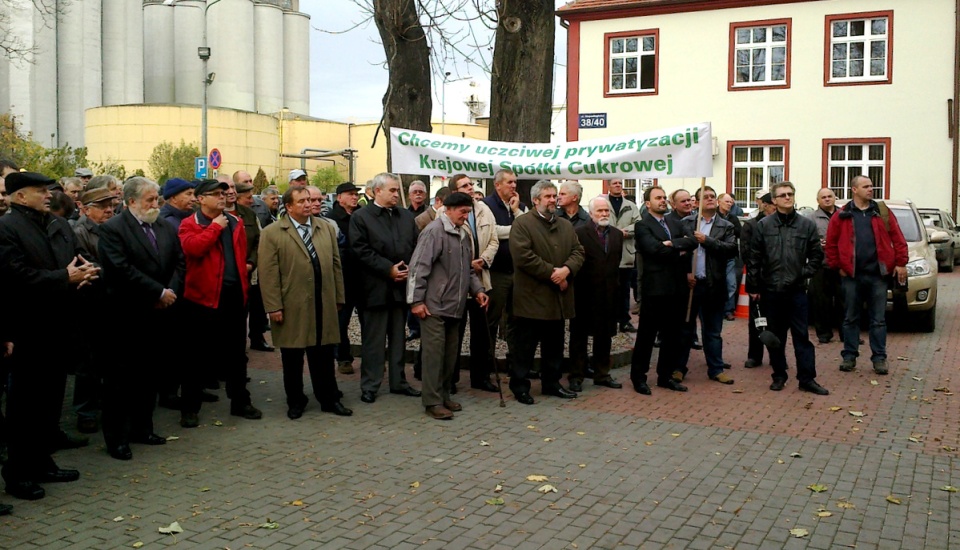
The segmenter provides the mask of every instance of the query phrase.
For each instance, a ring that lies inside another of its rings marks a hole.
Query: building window
[[[624,95],[657,94],[657,76],[658,30],[646,30],[605,34],[605,97]]]
[[[890,138],[865,139],[824,140],[824,157],[825,173],[823,186],[833,190],[838,199],[850,199],[850,182],[855,176],[864,175],[870,178],[874,185],[874,199],[884,199],[889,197],[889,164]]]
[[[789,162],[789,141],[785,140],[776,141],[728,141],[728,179],[727,192],[734,196],[735,203],[744,208],[754,207],[756,192],[760,190],[768,190],[771,184],[783,181],[787,178]]]
[[[892,82],[892,47],[893,11],[827,16],[825,30],[825,85],[845,84],[884,84]]]
[[[731,23],[729,89],[766,88],[787,88],[790,83],[790,49],[791,19]]]

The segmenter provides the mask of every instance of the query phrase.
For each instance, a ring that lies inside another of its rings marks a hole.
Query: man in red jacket
[[[245,306],[248,287],[246,238],[244,226],[233,216],[225,215],[227,184],[216,180],[203,180],[194,189],[201,208],[192,215],[182,220],[179,233],[186,262],[186,271],[184,289],[184,314],[205,331],[206,339],[216,344],[200,346],[195,357],[196,363],[184,374],[180,425],[189,428],[198,426],[203,383],[209,373],[214,372],[225,379],[227,394],[231,401],[230,415],[251,419],[260,419],[263,413],[251,404],[250,394],[246,387],[246,315]]]
[[[873,183],[867,176],[855,176],[851,182],[852,200],[843,207],[840,212],[832,217],[827,229],[825,253],[828,267],[839,270],[845,306],[845,314],[842,329],[843,343],[841,371],[848,372],[854,370],[859,352],[859,315],[865,301],[870,317],[869,337],[874,371],[881,375],[888,375],[885,312],[888,283],[892,277],[901,285],[906,284],[908,253],[907,245],[896,218],[885,205],[873,200]]]

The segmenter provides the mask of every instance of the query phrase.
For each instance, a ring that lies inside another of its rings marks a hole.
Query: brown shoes
[[[443,405],[446,409],[451,410],[449,411],[457,412],[462,410],[462,406],[458,402],[450,401],[445,401]]]
[[[429,406],[425,408],[427,415],[435,419],[442,420],[449,420],[453,418],[453,413],[448,409],[441,405],[436,405],[434,406]]]

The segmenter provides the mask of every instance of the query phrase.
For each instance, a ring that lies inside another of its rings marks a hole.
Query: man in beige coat
[[[303,392],[303,359],[306,355],[315,396],[321,404],[321,411],[349,417],[353,412],[340,403],[341,395],[336,382],[333,348],[340,338],[337,312],[345,302],[342,269],[335,230],[332,225],[310,214],[310,192],[302,186],[293,186],[285,192],[282,199],[287,215],[263,230],[259,248],[259,277],[264,306],[270,318],[273,344],[280,348],[289,419],[300,418],[309,400]]]

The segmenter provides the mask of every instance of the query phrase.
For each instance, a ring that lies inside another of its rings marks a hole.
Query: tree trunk
[[[555,20],[553,0],[501,0],[493,61],[489,139],[496,141],[549,143],[551,135],[551,110],[552,102]],[[535,180],[519,180],[517,189],[522,201],[529,205],[529,192]]]
[[[416,0],[374,0],[374,18],[379,31],[385,52],[389,74],[389,84],[383,99],[383,129],[389,144],[389,131],[392,126],[427,132],[432,132],[431,118],[432,106],[429,49],[424,31],[420,23]],[[412,179],[422,178],[429,185],[429,178],[421,175],[405,175],[403,195],[406,196],[406,187]],[[388,145],[387,158],[387,169],[392,171],[392,155]]]

